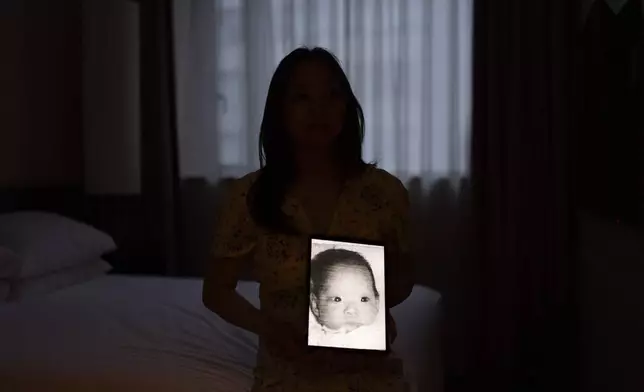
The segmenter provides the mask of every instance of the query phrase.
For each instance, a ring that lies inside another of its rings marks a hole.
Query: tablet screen
[[[309,288],[309,313],[308,346],[378,351],[387,351],[385,284],[385,249],[383,245],[342,241],[320,238],[312,238],[310,243]]]

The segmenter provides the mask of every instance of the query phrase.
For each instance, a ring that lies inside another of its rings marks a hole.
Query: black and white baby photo
[[[309,315],[308,345],[313,346],[372,350],[386,350],[386,327],[384,269],[385,252],[383,246],[316,239],[312,239],[310,264]]]

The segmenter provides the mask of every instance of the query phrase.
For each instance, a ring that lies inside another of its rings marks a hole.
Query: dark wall
[[[82,154],[81,37],[80,0],[51,1],[47,0],[3,0],[0,4],[0,47],[2,51],[0,63],[0,154],[0,187],[81,186],[83,176]]]
[[[6,212],[15,209],[39,209],[55,211],[87,222],[112,235],[119,246],[119,251],[107,257],[118,272],[155,272],[155,260],[147,257],[142,216],[143,207],[136,193],[138,189],[138,35],[136,5],[125,0],[90,1],[74,0],[0,0],[0,204]]]

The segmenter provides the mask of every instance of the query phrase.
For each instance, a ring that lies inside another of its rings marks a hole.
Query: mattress
[[[202,306],[201,297],[202,281],[197,279],[109,275],[41,297],[17,303],[0,304],[0,383],[6,391],[135,391],[143,390],[166,391],[246,391],[250,389],[258,339],[255,335],[230,325]],[[440,295],[419,285],[408,300],[392,310],[398,324],[399,336],[392,349],[405,361],[407,375],[416,390],[427,391],[435,380],[424,377],[436,370],[435,342],[429,331],[433,329],[436,304]],[[250,282],[241,282],[236,289],[258,307],[258,284]]]

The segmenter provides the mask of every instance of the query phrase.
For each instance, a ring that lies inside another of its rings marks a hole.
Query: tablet
[[[309,306],[308,347],[321,347],[378,352],[389,352],[386,315],[385,268],[385,245],[377,243],[324,237],[312,237],[310,241],[309,264]]]

